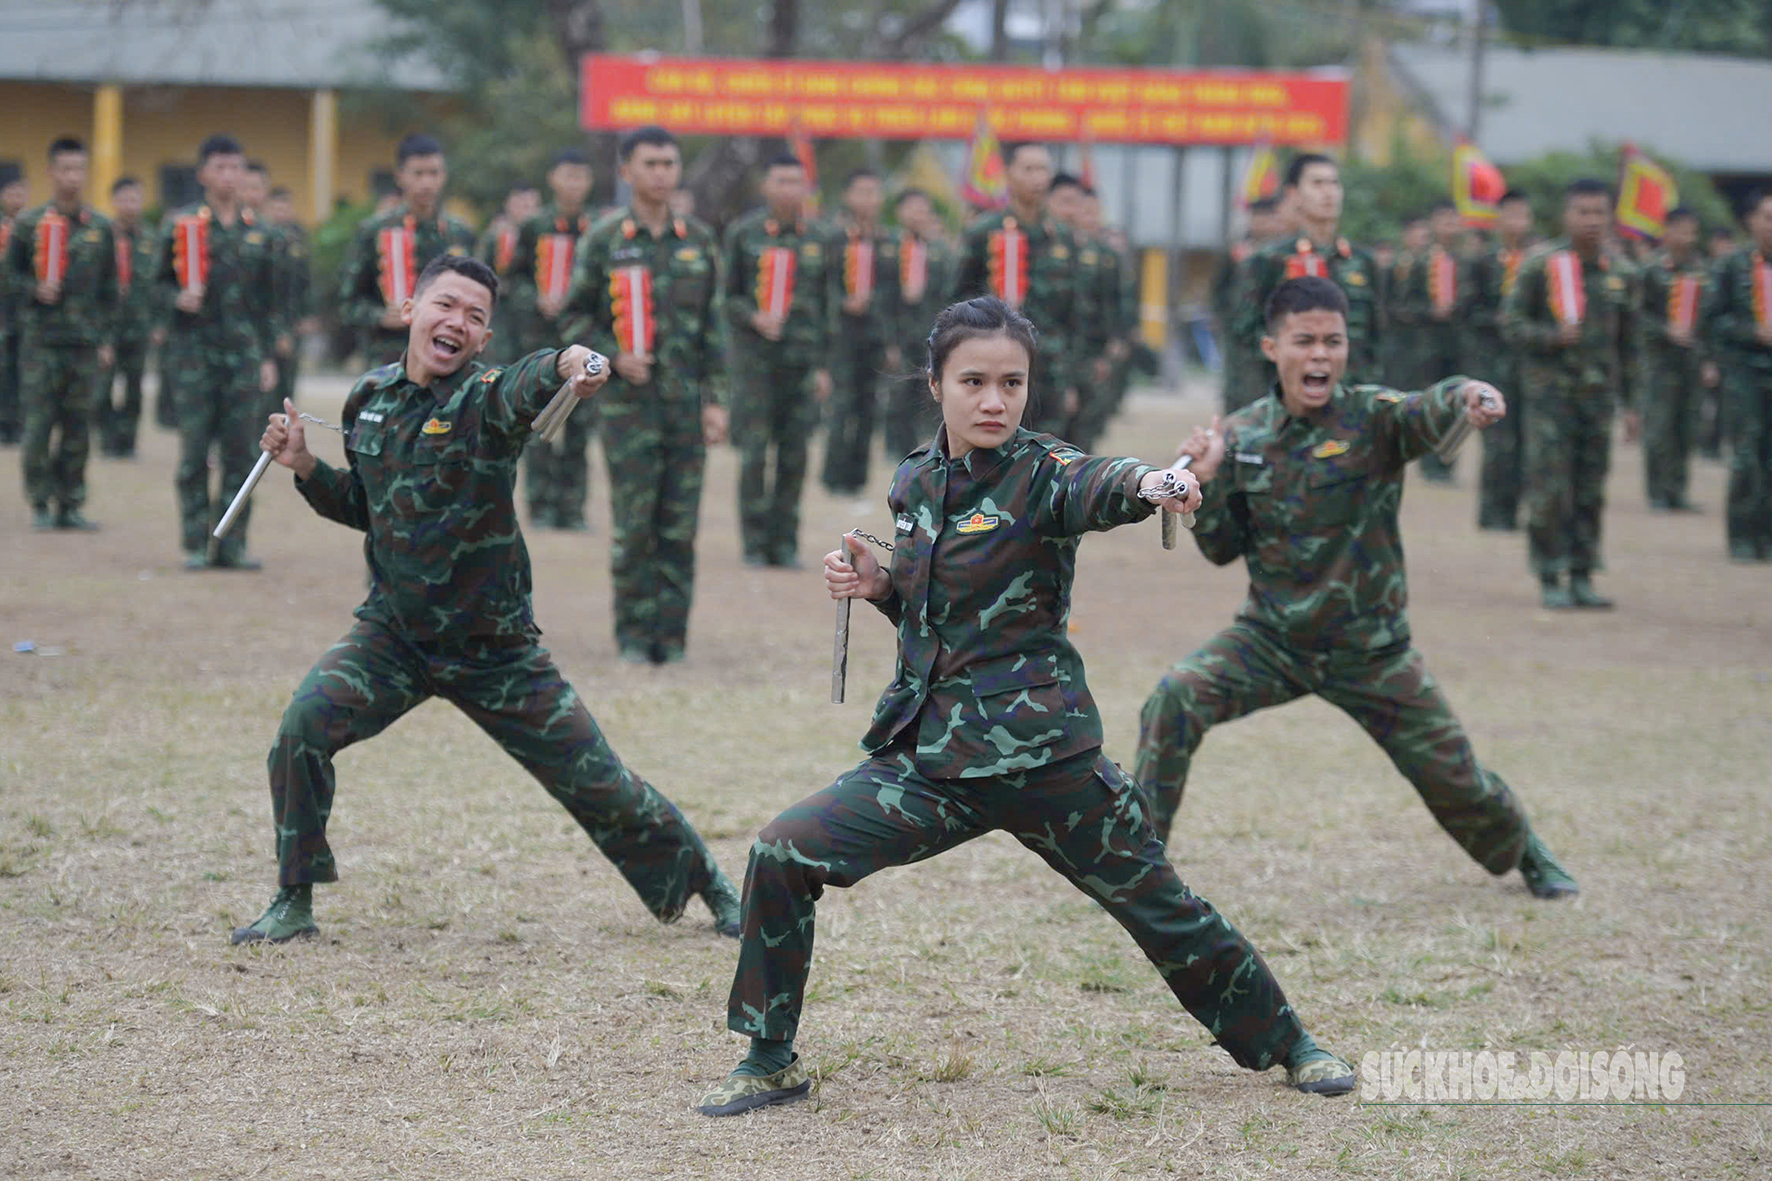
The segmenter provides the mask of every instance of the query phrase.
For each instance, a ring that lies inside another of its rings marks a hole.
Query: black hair
[[[1003,144],[1002,149],[1002,158],[1005,166],[1012,165],[1018,152],[1025,148],[1043,148],[1043,144],[1032,141],[1016,141]]]
[[[1514,188],[1506,190],[1497,203],[1498,207],[1516,202],[1530,203],[1528,193],[1520,189]]]
[[[1772,199],[1772,189],[1755,188],[1748,193],[1746,200],[1742,207],[1742,217],[1745,218],[1754,214],[1767,201]]]
[[[894,201],[894,208],[900,207],[905,201],[915,198],[919,198],[933,205],[933,200],[925,190],[915,187],[907,187],[898,193]]]
[[[927,341],[928,359],[927,376],[938,385],[945,365],[956,346],[968,340],[1000,334],[1025,347],[1031,368],[1036,358],[1038,333],[1031,321],[1005,302],[993,296],[985,296],[951,304],[938,314]]]
[[[271,200],[285,200],[292,199],[293,194],[287,186],[278,185],[271,188],[268,192],[267,197]]]
[[[672,147],[677,145],[677,141],[671,132],[660,126],[650,125],[637,128],[625,134],[618,143],[618,159],[625,163],[638,146]]]
[[[1284,186],[1295,187],[1302,181],[1305,171],[1313,165],[1327,165],[1339,171],[1339,165],[1333,157],[1319,153],[1303,153],[1293,158],[1288,165],[1284,178]]]
[[[1700,219],[1695,209],[1685,205],[1679,205],[1672,210],[1666,215],[1665,223],[1670,226],[1677,220],[1699,223]]]
[[[1265,325],[1271,335],[1288,315],[1320,310],[1335,312],[1346,318],[1349,304],[1345,295],[1337,284],[1323,277],[1308,276],[1286,280],[1277,286],[1268,300],[1265,310]]]
[[[239,141],[232,136],[224,133],[209,135],[200,145],[197,152],[199,165],[207,163],[214,155],[229,155],[244,156],[244,151]]]
[[[66,154],[85,154],[87,150],[85,144],[78,138],[71,136],[64,135],[56,137],[49,145],[47,155],[48,159],[52,161],[58,156]]]
[[[125,188],[130,187],[140,187],[140,182],[138,178],[132,175],[124,175],[117,178],[110,187],[110,192],[113,196]]]
[[[1612,188],[1607,182],[1593,177],[1581,177],[1571,182],[1565,189],[1565,200],[1593,196],[1603,196],[1610,200],[1612,199]]]
[[[870,168],[861,167],[851,171],[845,178],[843,186],[845,190],[851,187],[859,180],[870,179],[877,181],[881,179],[879,173]]]
[[[805,164],[795,153],[788,151],[782,151],[770,157],[765,161],[763,170],[765,175],[769,172],[777,168],[789,167],[804,170]]]
[[[414,300],[434,281],[445,273],[456,273],[487,288],[491,295],[493,305],[496,306],[499,294],[499,280],[497,274],[488,264],[471,256],[444,253],[434,258],[421,272],[413,288]]]
[[[263,161],[256,159],[250,159],[245,164],[246,171],[265,176],[268,178],[269,172],[268,168]]]
[[[581,149],[573,147],[569,147],[560,150],[553,155],[550,164],[550,170],[563,165],[591,167],[591,161],[587,153]]]
[[[1049,186],[1048,193],[1056,193],[1060,188],[1069,187],[1074,188],[1085,195],[1091,195],[1091,189],[1077,176],[1068,172],[1058,172],[1054,176]]]
[[[1457,204],[1449,198],[1439,198],[1429,206],[1428,215],[1432,217],[1443,212],[1457,212]]]
[[[530,192],[539,192],[539,186],[533,182],[524,180],[511,184],[507,190],[507,196],[519,193]]]
[[[409,159],[444,155],[444,150],[440,141],[431,135],[423,133],[414,133],[403,138],[398,145],[396,151],[396,167],[403,166]]]
[[[1281,206],[1278,197],[1264,197],[1251,202],[1248,207],[1248,213],[1253,214],[1269,214],[1277,212]]]

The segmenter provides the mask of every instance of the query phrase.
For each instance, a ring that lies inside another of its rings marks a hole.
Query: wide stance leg
[[[1238,623],[1218,634],[1198,651],[1166,673],[1143,707],[1134,776],[1150,801],[1151,821],[1160,839],[1167,841],[1182,796],[1193,754],[1211,726],[1236,719],[1263,708],[1282,704],[1310,692],[1293,658],[1255,628]]]
[[[375,735],[430,696],[424,682],[424,658],[381,625],[361,620],[325,654],[301,683],[285,713],[268,761],[280,887],[338,880],[336,863],[325,834],[335,791],[334,756],[345,747]]]
[[[1479,763],[1462,727],[1430,675],[1419,652],[1408,645],[1363,657],[1335,661],[1319,695],[1349,714],[1377,741],[1399,770],[1412,783],[1436,819],[1470,856],[1495,876],[1518,867],[1530,833],[1523,808],[1504,781]]]
[[[1254,947],[1205,900],[1192,893],[1169,863],[1161,840],[1145,815],[1143,796],[1107,757],[1097,755],[1092,765],[1084,763],[1062,778],[1032,774],[1011,805],[1007,830],[1102,907],[1127,930],[1179,1000],[1241,1067],[1261,1071],[1284,1061],[1304,1032],[1274,977]]]
[[[671,801],[625,767],[543,647],[521,640],[502,646],[490,645],[446,661],[432,657],[432,674],[440,691],[516,759],[564,806],[660,921],[672,922],[681,916],[688,902],[715,881],[718,870],[702,838]]]
[[[982,834],[990,828],[975,794],[992,780],[934,782],[917,775],[907,754],[886,754],[868,760],[825,789],[789,807],[761,831],[751,851],[744,889],[742,946],[729,1001],[728,1027],[736,1032],[779,1041],[792,1040],[797,1032],[814,943],[815,904],[827,886],[848,887],[879,870],[924,860]]]

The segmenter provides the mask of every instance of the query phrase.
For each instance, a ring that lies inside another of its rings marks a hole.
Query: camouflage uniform
[[[901,231],[897,243],[900,272],[892,331],[901,351],[904,375],[894,375],[887,388],[883,430],[886,455],[894,468],[905,456],[930,441],[940,418],[930,393],[927,376],[928,337],[937,316],[951,302],[959,258],[943,239],[916,239],[907,231]],[[908,302],[903,285],[907,251],[914,241],[923,246],[924,286],[920,299]]]
[[[1240,272],[1254,252],[1255,244],[1247,239],[1232,244],[1220,259],[1210,292],[1211,307],[1217,326],[1220,345],[1222,379],[1221,400],[1222,412],[1228,416],[1265,394],[1267,390],[1260,380],[1262,374],[1252,363],[1248,350],[1232,337],[1231,331],[1239,288],[1243,281]]]
[[[1641,392],[1646,493],[1651,507],[1683,507],[1688,504],[1689,460],[1695,444],[1704,389],[1701,372],[1710,358],[1702,340],[1712,272],[1700,255],[1693,254],[1682,266],[1661,253],[1642,269],[1638,356],[1643,378]],[[1695,280],[1697,297],[1691,324],[1692,345],[1680,346],[1669,337],[1671,300],[1682,279]]]
[[[19,383],[17,316],[17,296],[9,267],[0,262],[0,445],[10,445],[19,442],[23,426],[19,403]],[[7,258],[15,219],[0,215],[0,260]]]
[[[358,329],[360,349],[367,364],[378,365],[401,361],[407,341],[407,329],[382,327],[379,321],[389,306],[381,286],[382,259],[379,237],[382,230],[404,226],[414,233],[414,247],[411,273],[413,280],[431,260],[443,253],[465,256],[472,253],[476,245],[474,232],[463,220],[440,210],[433,217],[420,221],[402,203],[384,214],[366,219],[359,227],[345,255],[340,273],[338,302],[340,321]]]
[[[1411,258],[1389,295],[1387,320],[1408,337],[1407,351],[1399,345],[1397,369],[1386,369],[1385,379],[1404,388],[1424,388],[1461,369],[1467,348],[1466,317],[1475,294],[1468,261],[1437,244]],[[1453,285],[1448,318],[1435,318],[1434,274],[1442,259],[1450,259]],[[1454,465],[1445,463],[1431,450],[1422,454],[1419,461],[1423,477],[1444,483],[1452,479]]]
[[[744,558],[752,564],[792,565],[796,560],[800,505],[810,437],[817,420],[817,409],[808,386],[811,373],[830,366],[842,292],[841,251],[825,231],[807,221],[784,227],[762,208],[733,221],[725,233],[721,274],[729,333],[733,441],[740,454],[739,510]],[[795,257],[792,297],[780,340],[766,340],[753,327],[764,250],[787,248]],[[771,448],[775,458],[772,483],[767,477]]]
[[[155,281],[158,243],[152,230],[142,225],[129,230],[114,221],[112,227],[120,262],[127,257],[128,277],[118,268],[119,305],[113,346],[115,355],[112,368],[100,374],[98,424],[101,447],[107,455],[134,456],[143,401],[143,384],[152,334],[164,322],[165,308],[164,294]],[[123,380],[123,400],[120,407],[115,401],[114,382],[119,373]]]
[[[1266,305],[1275,288],[1288,278],[1320,270],[1340,287],[1348,301],[1348,382],[1376,380],[1381,346],[1376,266],[1369,255],[1339,238],[1332,244],[1312,244],[1308,237],[1285,235],[1258,248],[1243,266],[1231,317],[1231,347],[1242,347],[1245,359],[1254,367],[1250,374],[1251,389],[1270,390],[1277,374],[1260,350],[1260,342],[1266,331]]]
[[[569,417],[555,444],[534,440],[527,449],[524,464],[524,490],[532,524],[578,530],[585,529],[589,481],[588,449],[599,415],[595,404],[584,404]],[[580,240],[594,222],[588,211],[568,215],[551,204],[519,228],[509,274],[509,300],[500,299],[513,308],[509,326],[516,331],[515,352],[520,356],[567,338],[561,332],[561,319],[544,316],[539,308],[541,243],[554,234],[576,254]]]
[[[100,375],[97,350],[113,341],[116,329],[117,293],[115,244],[109,219],[84,205],[68,216],[66,271],[59,300],[50,306],[35,298],[38,223],[55,207],[46,204],[18,216],[8,247],[6,268],[17,297],[15,305],[20,337],[20,397],[24,422],[22,465],[26,498],[36,512],[46,512],[53,500],[59,513],[74,513],[83,506],[86,495],[85,475]]]
[[[1072,232],[1046,215],[1037,224],[1025,224],[1012,213],[1000,212],[979,217],[965,231],[955,299],[1005,294],[993,268],[993,244],[1005,230],[1019,230],[1025,234],[1028,259],[1025,278],[1026,290],[1018,310],[1038,329],[1038,354],[1034,373],[1030,375],[1027,418],[1037,431],[1061,433],[1070,425],[1064,406],[1065,389],[1074,387],[1082,397],[1081,374],[1074,369],[1080,350],[1082,279],[1077,267],[1078,247]]]
[[[840,223],[833,237],[833,260],[840,282],[837,330],[832,349],[833,392],[826,413],[827,433],[822,482],[833,495],[859,495],[866,485],[878,411],[880,383],[885,372],[885,352],[895,327],[893,312],[898,303],[898,235],[879,226],[866,236],[854,225]],[[865,239],[873,245],[873,292],[864,313],[855,316],[842,309],[842,301],[852,293],[854,280],[848,261],[851,248]]]
[[[1463,315],[1469,330],[1468,359],[1464,367],[1502,391],[1508,403],[1507,417],[1483,431],[1478,523],[1484,529],[1516,530],[1522,490],[1525,447],[1526,397],[1521,387],[1517,351],[1503,340],[1501,311],[1505,297],[1512,288],[1526,249],[1493,245],[1472,259],[1470,280],[1471,300]]]
[[[1521,387],[1526,395],[1526,483],[1530,566],[1546,583],[1567,573],[1581,578],[1602,567],[1600,541],[1614,406],[1633,407],[1630,360],[1635,336],[1634,272],[1623,257],[1604,247],[1598,262],[1582,265],[1585,307],[1580,343],[1567,349],[1557,344],[1558,324],[1548,295],[1547,262],[1555,253],[1570,248],[1567,239],[1560,239],[1532,252],[1521,264],[1515,287],[1503,304],[1503,338],[1520,352]]]
[[[179,217],[207,218],[209,269],[201,310],[193,315],[172,308],[163,350],[163,369],[172,379],[181,448],[175,481],[180,513],[181,546],[188,555],[206,552],[213,526],[246,479],[256,460],[258,436],[262,433],[264,395],[259,386],[260,364],[270,356],[282,328],[277,312],[275,246],[251,211],[242,208],[232,226],[224,226],[203,204],[170,213],[163,226],[157,255],[162,299],[169,303],[180,293],[174,239]],[[216,563],[229,566],[244,558],[251,510],[249,501],[216,551]],[[221,484],[218,496],[210,488],[209,465],[212,448],[220,454]]]
[[[528,317],[533,315],[533,304],[523,307],[519,305],[518,292],[513,289],[517,239],[520,228],[501,215],[489,224],[478,240],[475,256],[492,268],[500,281],[500,296],[493,313],[493,335],[479,358],[488,365],[506,364],[523,355],[517,346]]]
[[[1069,422],[1063,436],[1085,451],[1093,451],[1116,409],[1113,391],[1113,369],[1111,364],[1105,380],[1097,382],[1093,370],[1096,359],[1106,357],[1112,344],[1131,336],[1123,300],[1122,261],[1118,252],[1102,238],[1079,239],[1077,251],[1079,302],[1077,352],[1078,363],[1073,368],[1079,390],[1080,404],[1078,413]]]
[[[1466,379],[1453,376],[1424,392],[1405,394],[1375,386],[1338,387],[1329,406],[1307,418],[1292,418],[1277,397],[1258,402],[1224,423],[1225,462],[1207,484],[1193,536],[1206,558],[1220,566],[1245,557],[1250,579],[1249,596],[1234,623],[1165,675],[1143,708],[1136,777],[1150,799],[1156,829],[1165,838],[1179,808],[1192,756],[1209,727],[1313,693],[1342,709],[1367,731],[1414,786],[1436,819],[1473,859],[1497,876],[1518,866],[1529,835],[1524,812],[1505,782],[1477,761],[1468,739],[1411,641],[1406,611],[1407,591],[1398,521],[1405,465],[1431,449],[1466,412],[1458,390]]]
[[[1263,960],[1240,933],[1182,882],[1167,860],[1137,787],[1100,753],[1103,726],[1065,629],[1076,553],[1082,534],[1144,519],[1152,510],[1134,491],[1150,468],[1132,459],[1088,458],[1055,438],[1021,430],[1002,447],[948,460],[945,433],[901,464],[887,500],[898,519],[890,596],[876,606],[898,626],[898,668],[861,743],[869,758],[828,788],[791,807],[762,830],[752,849],[745,887],[743,942],[729,1005],[728,1028],[757,1037],[788,1040],[798,1032],[814,937],[815,904],[826,887],[852,885],[880,869],[920,861],[996,829],[1007,831],[1121,922],[1178,998],[1242,1067],[1260,1070],[1282,1061],[1303,1030]]]
[[[288,356],[275,356],[278,374],[277,387],[270,396],[268,412],[280,412],[285,399],[294,401],[301,356],[301,339],[295,335],[297,323],[314,315],[310,242],[304,227],[292,222],[276,227],[282,240],[279,261],[278,293],[280,308],[279,317],[285,330],[292,337],[292,350]]]
[[[1732,556],[1745,559],[1772,560],[1772,348],[1761,341],[1756,332],[1757,323],[1772,322],[1772,309],[1754,297],[1755,269],[1772,264],[1750,246],[1723,260],[1716,272],[1713,304],[1709,316],[1712,338],[1718,350],[1725,383],[1725,421],[1730,447],[1729,476],[1726,516],[1728,545]]]
[[[705,844],[673,804],[624,766],[538,640],[531,604],[531,572],[513,503],[516,462],[533,420],[557,388],[556,353],[544,350],[504,370],[473,363],[425,388],[412,384],[400,364],[380,367],[358,380],[343,409],[349,466],[343,471],[321,462],[296,487],[320,515],[366,532],[365,551],[373,581],[352,629],[321,658],[296,691],[268,759],[280,886],[336,881],[338,868],[324,832],[336,788],[332,759],[343,748],[376,734],[432,695],[446,698],[468,715],[559,800],[661,920],[672,921],[718,872]]]
[[[633,211],[623,209],[600,220],[579,244],[571,293],[562,315],[570,337],[614,359],[621,352],[615,304],[619,268],[644,267],[650,279],[653,332],[650,381],[635,387],[615,372],[599,395],[614,531],[610,557],[616,644],[626,653],[673,660],[684,650],[695,572],[695,545],[705,460],[701,413],[705,405],[724,405],[724,361],[717,313],[719,245],[709,227],[693,219],[671,219],[657,237]],[[635,322],[624,315],[620,327],[633,332]]]

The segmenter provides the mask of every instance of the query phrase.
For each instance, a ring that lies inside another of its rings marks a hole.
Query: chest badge
[[[446,434],[451,430],[452,422],[431,417],[422,428],[422,434],[429,436]]]
[[[1313,457],[1321,459],[1339,456],[1349,451],[1350,445],[1346,440],[1338,439],[1332,439],[1321,444],[1311,452]]]
[[[987,515],[977,512],[958,524],[957,532],[962,535],[970,535],[983,533],[991,531],[998,527],[1001,519],[995,515]]]
[[[1234,456],[1236,462],[1257,466],[1265,464],[1265,458],[1261,453],[1238,451]]]
[[[701,251],[695,247],[685,247],[677,250],[675,256],[678,260],[687,262],[701,259]]]

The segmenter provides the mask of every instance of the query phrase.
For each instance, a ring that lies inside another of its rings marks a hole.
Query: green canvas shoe
[[[318,928],[313,919],[311,896],[312,886],[288,886],[280,889],[263,915],[248,927],[236,928],[231,935],[231,945],[259,942],[282,943],[300,937],[310,937],[318,934]]]
[[[1520,869],[1530,892],[1534,897],[1550,900],[1579,894],[1578,883],[1560,864],[1535,834],[1529,836],[1526,848],[1521,858]]]
[[[1570,590],[1556,583],[1546,582],[1541,584],[1541,606],[1548,610],[1564,610],[1574,608],[1575,602]]]
[[[1295,1066],[1287,1067],[1288,1084],[1303,1092],[1327,1096],[1347,1094],[1355,1088],[1356,1078],[1352,1065],[1324,1050]]]
[[[720,935],[736,939],[742,936],[742,898],[731,881],[722,873],[716,872],[715,880],[702,892],[701,897],[713,914],[715,931]]]
[[[1593,587],[1589,578],[1584,575],[1572,575],[1570,580],[1569,595],[1577,608],[1607,610],[1614,608],[1614,602],[1598,593]]]
[[[774,1074],[762,1077],[733,1074],[702,1098],[696,1107],[700,1114],[712,1117],[734,1116],[764,1106],[793,1102],[804,1098],[810,1090],[811,1081],[800,1057],[797,1053],[789,1066]]]
[[[46,506],[34,508],[32,516],[32,530],[39,532],[47,532],[56,528],[54,515]]]

